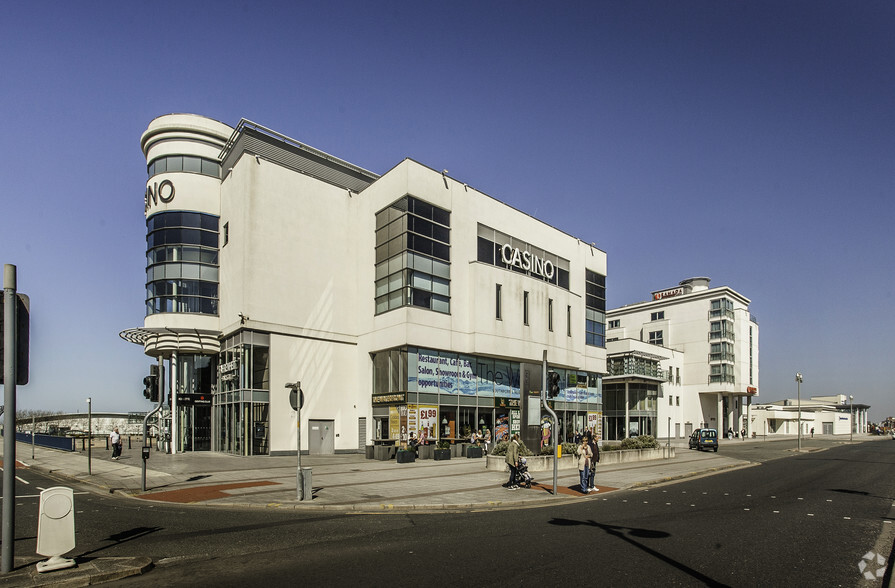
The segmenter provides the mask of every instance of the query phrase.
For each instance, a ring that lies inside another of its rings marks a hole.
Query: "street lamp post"
[[[88,456],[88,475],[92,475],[92,463],[91,465],[92,451],[92,398],[88,396],[87,400],[88,408],[88,450],[87,448]]]
[[[800,386],[803,380],[802,373],[797,373],[795,378],[797,383],[797,408],[798,412],[797,417],[798,439],[798,450],[801,451],[801,414],[800,391]]]
[[[849,398],[850,402],[850,442],[854,441],[853,440],[853,435],[855,427],[854,419],[853,406],[853,400],[854,396],[850,394]]]

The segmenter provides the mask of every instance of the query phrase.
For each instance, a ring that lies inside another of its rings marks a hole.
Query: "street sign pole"
[[[16,338],[17,320],[16,265],[4,264],[4,330],[2,334],[4,343],[4,433],[2,523],[2,547],[0,547],[0,570],[4,574],[11,572],[14,566],[15,494],[15,439],[17,343]]]
[[[302,469],[301,462],[301,410],[303,403],[303,393],[301,389],[301,382],[287,383],[285,387],[290,390],[290,403],[296,412],[297,426],[297,449],[296,496],[298,501],[309,500],[313,498],[309,495],[305,496],[305,475]],[[310,467],[308,474],[310,477]]]

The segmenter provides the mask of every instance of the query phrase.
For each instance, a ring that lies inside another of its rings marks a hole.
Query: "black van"
[[[713,449],[716,453],[718,450],[718,435],[716,429],[710,429],[702,428],[694,430],[689,439],[689,448],[691,449],[695,448],[699,450],[706,449]]]

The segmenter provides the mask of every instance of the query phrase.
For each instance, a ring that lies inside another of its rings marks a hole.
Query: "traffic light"
[[[158,384],[158,365],[152,364],[150,367],[150,374],[143,379],[144,389],[143,394],[146,399],[152,402],[158,402],[159,397]]]
[[[560,386],[560,378],[558,373],[553,371],[549,371],[547,375],[547,384],[548,382],[547,394],[548,398],[555,398],[559,394]]]

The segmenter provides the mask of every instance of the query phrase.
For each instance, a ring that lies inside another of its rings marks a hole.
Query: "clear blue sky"
[[[872,420],[895,414],[893,387],[893,227],[895,216],[895,4],[888,2],[664,1],[650,2],[152,2],[17,2],[6,5],[0,24],[0,97],[5,121],[0,149],[0,263],[17,264],[19,288],[32,300],[32,383],[18,389],[18,408],[83,411],[90,395],[96,411],[145,410],[141,382],[150,362],[140,347],[120,340],[119,330],[143,325],[145,230],[142,199],[147,174],[138,139],[153,117],[172,112],[198,113],[234,125],[244,117],[380,174],[409,156],[600,247],[609,254],[608,303],[611,308],[649,298],[649,293],[694,276],[710,276],[713,286],[728,285],[750,298],[760,325],[760,401],[796,396],[795,372],[804,373],[803,396],[844,393],[872,406]]]

